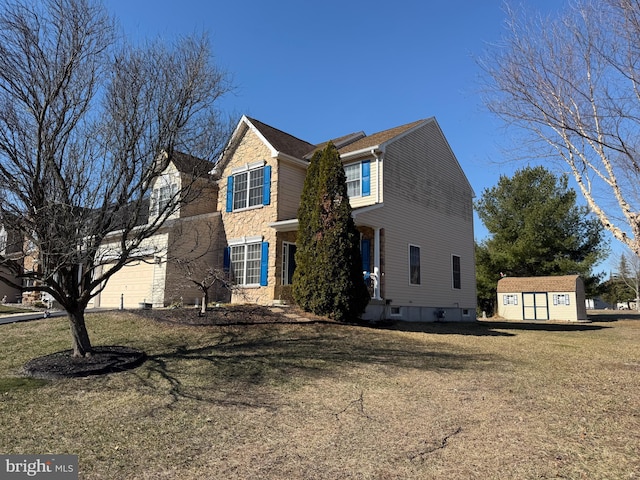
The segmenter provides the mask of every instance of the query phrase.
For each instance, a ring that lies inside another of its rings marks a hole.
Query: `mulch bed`
[[[132,310],[128,312],[142,317],[166,323],[196,326],[216,326],[305,323],[332,322],[325,318],[306,313],[294,308],[279,309],[256,305],[225,305],[212,308],[203,313],[199,309],[191,308]],[[74,358],[71,350],[62,351],[30,360],[23,368],[23,373],[30,377],[46,379],[72,378],[113,373],[135,368],[143,363],[146,357],[144,352],[126,346],[96,346],[92,356],[88,358]]]
[[[73,358],[73,350],[67,350],[40,357],[35,358],[26,363],[23,369],[24,374],[33,378],[50,379],[81,377],[119,372],[135,368],[143,363],[146,357],[145,353],[139,350],[123,346],[99,346],[94,348],[93,356],[86,358]]]
[[[137,315],[161,322],[197,326],[253,325],[260,324],[280,324],[328,321],[327,318],[313,315],[292,307],[277,308],[257,305],[224,305],[219,307],[212,307],[202,314],[199,308],[176,308],[141,310],[130,311]]]

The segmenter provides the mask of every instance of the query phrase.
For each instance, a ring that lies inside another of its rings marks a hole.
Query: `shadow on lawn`
[[[300,328],[273,329],[260,327],[236,328],[217,338],[215,344],[196,347],[176,345],[169,352],[148,355],[145,365],[146,374],[140,372],[135,374],[148,386],[158,388],[163,384],[168,387],[169,407],[182,399],[189,399],[249,407],[269,408],[262,389],[302,383],[313,379],[347,375],[361,367],[372,367],[376,369],[414,369],[417,375],[422,371],[484,369],[501,362],[498,356],[453,351],[437,342],[393,336],[370,329],[365,330],[353,327],[349,329],[336,328],[329,330],[322,324],[299,324]],[[159,377],[161,384],[156,384]]]
[[[509,321],[480,320],[476,322],[396,322],[377,325],[373,328],[432,334],[483,336],[515,336],[516,333],[503,331],[506,330],[547,331],[589,331],[598,330],[609,327],[587,323],[557,323],[543,322]]]

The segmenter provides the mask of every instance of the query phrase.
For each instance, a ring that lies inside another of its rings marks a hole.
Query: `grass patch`
[[[0,450],[8,455],[46,452],[79,454],[81,479],[141,478],[210,479],[249,478],[276,479],[369,479],[636,478],[640,470],[640,356],[640,321],[610,317],[593,324],[535,324],[482,321],[475,324],[401,324],[381,329],[325,323],[240,325],[204,327],[163,324],[128,312],[89,314],[88,327],[96,345],[125,345],[146,351],[149,360],[135,370],[111,375],[38,383],[10,384],[22,365],[31,358],[70,348],[67,320],[60,318],[4,325],[0,339]]]
[[[48,383],[44,380],[30,378],[20,377],[0,377],[0,394],[7,393],[10,391],[14,391],[23,390],[21,391],[36,389]]]
[[[33,311],[34,310],[8,305],[0,305],[0,315],[6,315],[24,313],[32,313]]]

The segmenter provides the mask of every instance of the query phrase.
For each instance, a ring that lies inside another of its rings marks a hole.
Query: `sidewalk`
[[[45,318],[43,311],[35,311],[33,312],[26,313],[4,314],[0,314],[0,325],[3,324],[13,323],[32,320],[41,319]],[[49,318],[54,317],[65,316],[66,312],[62,310],[49,311]]]

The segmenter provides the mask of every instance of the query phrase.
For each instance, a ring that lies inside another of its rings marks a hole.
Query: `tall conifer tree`
[[[315,154],[308,170],[299,212],[298,247],[296,258],[296,270],[293,281],[294,298],[302,308],[320,315],[326,315],[341,321],[356,318],[363,313],[369,300],[369,293],[364,281],[361,269],[362,260],[359,245],[359,234],[352,216],[352,210],[348,197],[344,169],[337,148],[330,142],[322,152]]]

